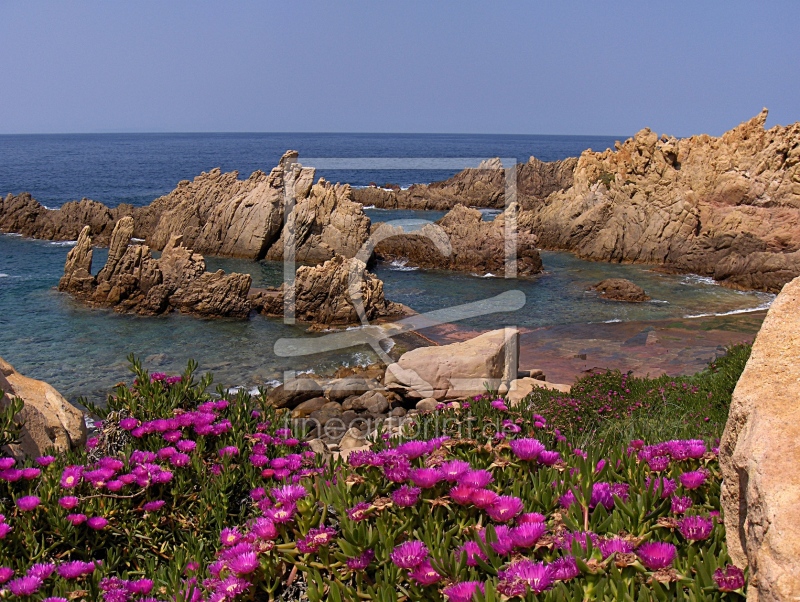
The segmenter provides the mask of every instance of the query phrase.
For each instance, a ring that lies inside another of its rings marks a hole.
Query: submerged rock
[[[9,444],[8,451],[18,459],[27,456],[34,458],[44,455],[49,451],[66,452],[84,444],[88,435],[83,413],[71,404],[55,389],[47,383],[21,375],[9,364],[0,357],[0,406],[7,407],[13,397],[20,399],[25,403],[22,409],[15,418],[21,426],[19,443]]]
[[[751,355],[733,393],[729,416],[720,444],[720,465],[723,477],[721,501],[725,522],[728,551],[734,563],[740,567],[750,566],[748,598],[761,602],[800,599],[800,446],[800,303],[800,277],[785,286],[773,303],[754,342]]]
[[[617,278],[610,278],[602,281],[591,288],[599,292],[601,298],[614,301],[633,302],[645,302],[651,299],[642,288],[627,279]]]

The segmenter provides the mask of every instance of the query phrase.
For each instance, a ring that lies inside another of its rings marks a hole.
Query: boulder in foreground
[[[20,398],[24,403],[23,409],[16,415],[21,426],[19,442],[8,446],[11,454],[18,458],[29,456],[34,458],[44,455],[49,451],[66,452],[85,443],[87,435],[87,429],[82,412],[73,406],[55,389],[47,383],[21,375],[9,364],[0,357],[0,405],[5,408],[12,398]]]
[[[724,513],[729,554],[736,564],[750,567],[748,599],[766,602],[800,599],[800,277],[785,286],[773,303],[753,346],[752,353],[734,391],[729,415],[720,446],[720,462],[723,478],[721,502]]]
[[[454,399],[485,393],[488,388],[496,390],[502,385],[507,386],[517,375],[519,351],[519,332],[511,327],[488,332],[466,341],[440,346],[422,347],[404,353],[397,362],[387,366],[384,383],[387,388],[404,389],[407,397],[443,399]]]

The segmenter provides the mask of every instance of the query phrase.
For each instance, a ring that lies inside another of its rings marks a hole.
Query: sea
[[[224,171],[237,170],[243,179],[256,170],[269,171],[288,148],[323,161],[316,176],[357,186],[395,184],[402,187],[445,179],[485,158],[498,156],[525,163],[531,155],[547,162],[581,154],[582,150],[611,148],[620,137],[415,134],[349,134],[269,133],[261,134],[121,134],[0,136],[0,194],[30,192],[41,204],[53,209],[68,201],[86,197],[113,206],[123,203],[142,206],[173,189],[177,183],[219,166]],[[276,340],[314,337],[302,327],[258,315],[246,321],[227,319],[205,320],[175,314],[159,317],[121,315],[108,310],[85,308],[55,289],[73,241],[53,242],[27,239],[13,234],[0,234],[0,356],[25,375],[50,382],[72,402],[84,397],[100,403],[115,384],[130,379],[128,355],[136,356],[149,370],[180,374],[192,358],[226,388],[256,389],[276,385],[287,371],[326,374],[341,366],[369,365],[378,357],[365,345],[299,357],[283,357],[275,352]],[[707,316],[739,316],[768,309],[774,295],[730,290],[703,276],[665,274],[651,266],[587,262],[565,252],[542,251],[544,273],[532,279],[503,279],[502,274],[485,276],[415,268],[401,263],[375,265],[374,272],[384,281],[386,297],[424,313],[523,293],[524,306],[505,312],[500,304],[487,303],[494,312],[458,322],[465,329],[477,332],[511,325],[529,330],[549,326],[680,320],[687,324]],[[608,277],[629,278],[644,288],[653,299],[640,305],[605,302],[587,288]],[[206,257],[208,268],[251,273],[254,286],[276,286],[283,280],[283,264]],[[403,220],[410,224],[439,219],[444,212],[364,209],[373,221]],[[94,254],[94,270],[102,268],[107,251],[99,247]],[[483,219],[493,219],[494,213],[487,210]]]

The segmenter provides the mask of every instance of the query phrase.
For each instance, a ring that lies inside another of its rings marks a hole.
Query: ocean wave
[[[606,320],[601,323],[618,323],[623,321],[623,320],[615,318],[615,319]]]
[[[136,244],[140,244],[145,242],[145,239],[140,238],[136,238],[132,237],[129,241]]]
[[[419,267],[413,266],[407,266],[408,260],[394,260],[389,263],[389,269],[395,271],[415,271],[419,269]]]
[[[649,303],[662,304],[669,304],[669,301],[664,300],[652,299],[649,302],[648,300]]]
[[[708,317],[717,317],[749,313],[768,310],[772,304],[772,300],[752,308],[746,308],[714,313],[706,313],[691,315],[686,315],[682,317],[685,319],[699,318]]]
[[[66,247],[73,247],[77,244],[77,240],[73,240],[69,241],[54,241],[50,242],[51,246]]]
[[[367,206],[362,206],[362,209],[365,210],[376,209],[375,205],[371,205]]]
[[[0,278],[5,278],[10,277],[9,275],[4,273],[0,273]]]
[[[708,285],[719,286],[719,283],[711,277],[703,276],[695,274],[689,274],[682,277],[680,284],[692,286],[690,285],[703,284]]]

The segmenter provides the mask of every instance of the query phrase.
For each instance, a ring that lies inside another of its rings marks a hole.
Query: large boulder
[[[720,446],[720,461],[723,479],[721,501],[724,514],[729,555],[738,566],[751,568],[748,600],[768,602],[800,599],[800,277],[785,286],[772,305],[754,343],[751,355],[734,391],[729,415]]]
[[[402,355],[397,362],[387,366],[384,383],[387,388],[405,388],[405,396],[415,398],[454,399],[484,393],[487,387],[495,391],[503,385],[507,386],[517,375],[519,351],[519,332],[512,327],[488,332],[466,341],[440,346],[423,347],[412,350]]]
[[[17,458],[42,456],[49,451],[65,452],[86,442],[87,430],[83,413],[72,405],[55,389],[47,383],[21,375],[9,364],[0,358],[0,404],[4,409],[11,402],[11,398],[21,399],[25,404],[16,419],[21,426],[19,442],[10,444],[8,451]]]

